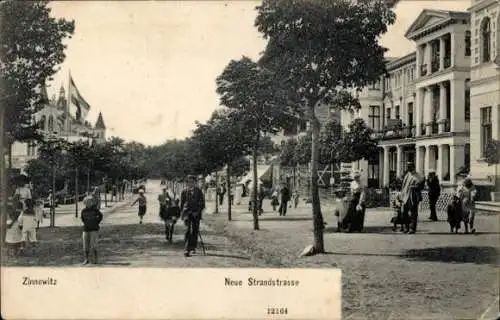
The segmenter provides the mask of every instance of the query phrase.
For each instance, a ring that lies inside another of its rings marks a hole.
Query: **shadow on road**
[[[247,257],[235,255],[222,254],[218,254],[207,252],[206,256],[219,257],[226,258],[230,258],[244,260],[251,260],[250,257]]]
[[[464,263],[487,264],[494,264],[498,263],[499,253],[498,249],[493,247],[479,247],[466,246],[464,247],[439,247],[419,249],[412,249],[407,251],[403,256],[412,260],[445,262],[454,263]]]

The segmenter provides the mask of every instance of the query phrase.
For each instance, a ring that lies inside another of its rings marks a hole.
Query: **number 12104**
[[[284,315],[288,314],[288,312],[287,308],[267,308],[267,314],[270,315]]]

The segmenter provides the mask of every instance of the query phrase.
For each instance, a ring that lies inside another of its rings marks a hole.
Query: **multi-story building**
[[[94,127],[87,121],[78,121],[67,112],[67,100],[64,88],[61,87],[58,98],[54,96],[49,100],[46,89],[42,87],[41,92],[45,104],[38,112],[33,115],[32,121],[38,125],[39,132],[46,137],[57,137],[72,142],[80,140],[90,141],[94,138],[98,143],[106,140],[106,129],[102,115],[100,112]],[[27,166],[28,161],[37,157],[37,147],[35,142],[14,142],[11,150],[12,168],[23,170]]]
[[[474,0],[468,10],[471,16],[471,28],[468,35],[471,46],[470,91],[471,107],[470,118],[471,140],[470,167],[472,177],[476,179],[476,183],[489,184],[493,182],[495,171],[493,166],[488,166],[484,160],[484,153],[487,143],[493,139],[500,140],[500,30],[500,2],[496,0]]]
[[[415,43],[416,51],[399,59],[390,59],[387,63],[388,76],[384,76],[379,83],[363,90],[359,96],[362,108],[357,115],[347,112],[342,112],[342,122],[345,127],[354,117],[362,117],[377,134],[381,151],[377,160],[359,162],[353,165],[362,170],[366,184],[376,187],[388,186],[391,180],[404,174],[408,162],[415,163],[417,171],[425,175],[433,169],[446,187],[456,185],[458,174],[470,171],[474,177],[488,171],[481,162],[480,155],[488,140],[499,138],[498,113],[500,83],[498,73],[498,64],[494,64],[494,40],[499,34],[493,35],[494,19],[498,20],[498,1],[478,0],[471,9],[474,25],[471,33],[471,14],[467,12],[446,11],[425,9],[410,26],[405,36]],[[473,12],[482,12],[486,22],[477,22],[482,16]],[[483,39],[489,39],[489,44]]]

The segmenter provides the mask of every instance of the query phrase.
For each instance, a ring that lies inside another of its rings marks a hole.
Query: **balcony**
[[[449,68],[451,65],[451,57],[449,56],[445,56],[444,59],[444,68]]]
[[[424,124],[419,125],[421,126],[421,135],[426,135],[426,130],[427,132],[426,128],[426,125]]]
[[[382,130],[375,132],[372,136],[372,138],[380,140],[408,139],[415,138],[416,134],[416,126],[399,125],[394,127],[387,127]]]
[[[420,68],[421,68],[421,76],[426,76],[427,74],[427,64],[422,64]]]
[[[439,59],[435,58],[434,58],[431,63],[431,72],[433,73],[438,71],[440,66],[440,62]]]

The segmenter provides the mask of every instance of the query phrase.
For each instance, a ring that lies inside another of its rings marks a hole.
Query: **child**
[[[273,208],[273,211],[276,211],[276,207],[279,205],[278,196],[278,191],[275,189],[272,194],[271,199],[272,197],[271,204]]]
[[[22,228],[22,241],[26,244],[27,242],[32,243],[37,243],[36,236],[36,219],[34,207],[34,201],[31,199],[26,199],[25,204],[26,208],[21,216],[21,219],[18,220]]]
[[[139,223],[142,224],[143,222],[143,218],[146,213],[146,206],[147,200],[145,196],[144,195],[144,191],[143,189],[139,189],[139,196],[132,204],[133,207],[136,203],[139,203],[138,211],[138,215],[140,219]]]
[[[82,234],[84,254],[85,255],[83,265],[89,264],[89,256],[90,250],[93,250],[95,259],[94,263],[97,264],[98,256],[97,250],[98,238],[99,225],[103,218],[102,213],[97,209],[97,205],[92,197],[86,197],[83,202],[85,207],[81,212],[81,219],[84,225],[83,228],[83,234]]]
[[[299,203],[300,195],[299,191],[296,189],[293,194],[294,204],[294,208],[296,209]]]
[[[23,245],[22,236],[22,228],[18,220],[23,217],[21,217],[21,211],[14,210],[11,215],[12,222],[7,226],[6,235],[6,239],[5,237],[6,242],[9,246],[9,252],[13,253],[16,255],[22,251],[22,243]]]
[[[457,233],[460,228],[462,219],[463,219],[462,214],[462,206],[460,196],[459,194],[455,194],[453,197],[452,201],[447,207],[447,213],[448,217],[447,221],[449,222],[450,228],[450,233],[454,233],[453,232]]]
[[[402,209],[401,188],[396,186],[395,197],[392,204],[394,211],[393,218],[392,216],[391,222],[393,225],[392,231],[396,231],[397,229],[397,224],[401,224],[401,228],[400,231],[404,233],[404,226],[402,214],[403,207]]]
[[[42,200],[38,199],[35,203],[35,209],[34,207],[35,213],[35,219],[37,223],[37,225],[36,229],[39,229],[41,223],[43,222],[44,214],[43,209],[44,211],[44,203]]]

